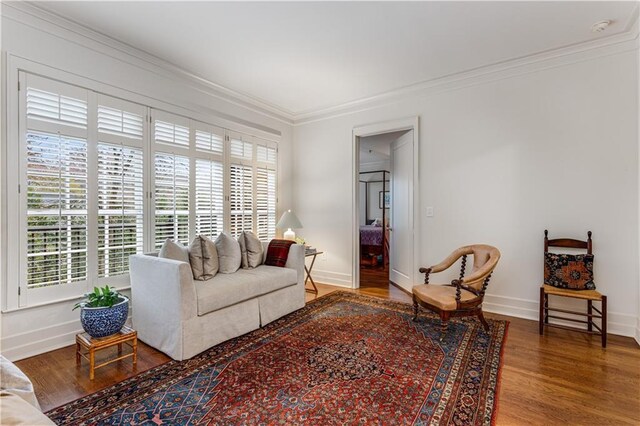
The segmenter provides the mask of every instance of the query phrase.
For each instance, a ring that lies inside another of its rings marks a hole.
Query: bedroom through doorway
[[[391,145],[409,131],[397,131],[359,138],[359,172],[358,176],[359,194],[359,234],[360,256],[359,260],[360,276],[359,287],[378,291],[382,294],[399,290],[390,284],[389,272],[390,256],[391,221],[393,213],[391,200],[393,196],[392,184],[393,178],[391,155]]]

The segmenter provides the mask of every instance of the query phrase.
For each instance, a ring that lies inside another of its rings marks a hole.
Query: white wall
[[[14,55],[124,90],[173,106],[195,112],[195,118],[203,119],[233,130],[248,131],[261,136],[270,134],[279,140],[279,181],[278,208],[280,212],[292,206],[292,182],[291,175],[292,147],[292,129],[289,124],[238,104],[213,95],[204,87],[187,79],[173,76],[162,68],[126,55],[121,51],[69,32],[54,25],[3,5],[2,30],[2,55]],[[31,308],[2,314],[0,349],[4,355],[11,359],[18,359],[70,344],[74,341],[74,335],[81,329],[78,311],[71,312],[75,300],[43,307]],[[5,296],[6,280],[4,273],[6,255],[3,254],[1,271],[2,291],[0,298]],[[2,136],[2,161],[6,161],[6,143],[13,143]],[[5,226],[6,205],[3,199],[2,218]],[[3,239],[2,253],[9,249]],[[5,237],[6,226],[0,232]],[[3,185],[6,177],[2,176]]]
[[[499,247],[503,256],[488,289],[485,309],[530,318],[537,318],[539,288],[542,278],[543,229],[547,228],[553,234],[585,239],[587,230],[593,231],[597,288],[609,296],[610,332],[633,336],[638,312],[638,85],[637,43],[634,48],[618,49],[535,66],[508,75],[483,78],[419,96],[407,96],[403,100],[362,111],[294,126],[294,195],[296,211],[304,225],[305,240],[326,253],[326,259],[317,263],[314,272],[319,282],[352,285],[352,129],[362,125],[414,116],[420,116],[419,152],[420,257],[424,266],[436,263],[456,247],[472,243],[487,243]],[[426,218],[426,206],[434,206],[435,216]]]

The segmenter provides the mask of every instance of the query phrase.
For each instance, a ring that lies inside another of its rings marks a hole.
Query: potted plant
[[[109,336],[119,332],[124,325],[126,321],[128,314],[129,301],[128,297],[119,293],[113,288],[106,286],[102,288],[95,287],[94,291],[85,295],[86,299],[76,304],[73,309],[81,308],[81,322],[84,329],[92,338],[100,338]]]

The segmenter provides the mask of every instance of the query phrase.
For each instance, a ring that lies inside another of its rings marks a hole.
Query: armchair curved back
[[[488,245],[479,244],[463,247],[469,252],[465,254],[473,254],[473,266],[470,274],[462,278],[463,283],[478,290],[481,290],[485,279],[493,272],[501,256],[500,251],[495,247]]]

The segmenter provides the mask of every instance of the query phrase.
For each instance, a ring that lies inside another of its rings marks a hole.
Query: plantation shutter
[[[254,190],[254,169],[253,165],[254,153],[254,147],[248,136],[236,133],[230,133],[229,150],[230,161],[229,174],[230,234],[235,237],[240,235],[242,231],[253,231],[254,199],[253,188]]]
[[[256,232],[259,239],[263,241],[268,241],[275,238],[276,231],[275,227],[276,221],[276,205],[277,199],[276,174],[277,152],[275,144],[271,144],[265,141],[257,141],[256,146],[256,155],[257,159],[256,174]]]
[[[183,244],[188,244],[190,227],[191,191],[190,180],[192,150],[190,120],[186,118],[160,111],[152,110],[152,117],[154,160],[154,247],[158,250],[167,238]]]
[[[159,249],[167,238],[185,244],[189,242],[189,161],[187,157],[164,153],[156,153],[155,158],[155,247]]]
[[[98,142],[97,152],[98,160],[98,278],[111,277],[128,273],[129,256],[143,252],[143,224],[144,187],[143,140],[145,107],[105,96],[99,94],[97,112]]]
[[[26,237],[25,244],[21,248],[26,264],[22,272],[28,290],[56,287],[77,282],[87,282],[87,198],[88,192],[87,129],[87,90],[31,75],[22,75],[25,83],[24,107],[25,115],[23,148],[26,159],[23,164],[26,181],[26,194],[23,202]]]
[[[198,235],[202,234],[214,239],[224,230],[224,159],[225,133],[224,129],[191,120],[191,126],[193,131],[195,144],[195,180],[194,184],[195,210],[195,231]]]

